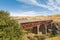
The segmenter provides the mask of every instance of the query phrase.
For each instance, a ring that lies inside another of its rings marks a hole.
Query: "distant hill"
[[[22,16],[12,17],[13,19],[20,20],[54,20],[54,22],[60,22],[60,15],[50,15],[48,16]]]

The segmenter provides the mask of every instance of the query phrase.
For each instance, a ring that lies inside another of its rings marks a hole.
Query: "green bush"
[[[13,39],[19,40],[17,39],[22,40],[23,40],[22,37],[24,34],[23,30],[18,23],[19,22],[13,19],[11,19],[11,17],[7,11],[2,11],[1,9],[0,14],[0,39],[3,40],[15,40]]]

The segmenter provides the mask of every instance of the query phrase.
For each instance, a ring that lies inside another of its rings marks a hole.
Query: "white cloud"
[[[60,0],[56,0],[56,3],[59,4],[60,4]]]
[[[27,4],[35,5],[40,7],[47,8],[47,9],[52,11],[59,10],[60,10],[60,6],[59,8],[57,5],[54,4],[60,4],[60,0],[55,0],[57,2],[53,2],[55,1],[53,0],[48,0],[47,5],[42,4],[37,2],[37,0],[17,0],[17,1],[26,3]]]
[[[36,0],[17,0],[15,1],[23,2],[28,4],[32,4],[35,5],[36,4]]]
[[[21,12],[20,16],[35,16],[36,14],[36,12],[32,11],[28,11],[26,12]]]
[[[50,10],[53,10],[53,8],[51,8],[47,5],[43,5],[43,4],[37,2],[37,0],[17,0],[17,1],[26,3],[27,4],[36,5],[37,6],[46,8]]]
[[[54,5],[54,0],[48,0],[48,5]]]
[[[46,11],[42,12],[32,11],[21,11],[17,12],[10,12],[11,14],[11,16],[39,16],[46,15],[50,15],[52,14],[48,14]],[[14,13],[15,13],[15,14],[14,15]]]
[[[43,4],[37,2],[37,0],[18,0],[16,1],[23,2],[24,3],[33,5],[41,7],[46,8],[51,11],[53,11],[53,13],[57,13],[55,10],[59,10],[60,12],[60,7],[58,7],[58,4],[60,4],[60,0],[55,0],[55,3],[54,0],[48,0],[47,5]],[[33,16],[46,15],[51,15],[52,13],[49,13],[49,14],[45,11],[41,12],[33,11],[23,11],[19,10],[21,11],[16,12],[11,12],[11,15],[15,16]],[[16,14],[14,15],[13,13],[14,13]]]

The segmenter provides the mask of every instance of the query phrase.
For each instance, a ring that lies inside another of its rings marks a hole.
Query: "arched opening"
[[[35,27],[33,27],[32,32],[33,33],[37,34],[37,26]]]
[[[46,32],[45,25],[43,24],[41,24],[39,28],[39,31],[43,33],[41,34],[46,34]]]

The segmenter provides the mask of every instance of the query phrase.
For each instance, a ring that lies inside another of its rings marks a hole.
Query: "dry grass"
[[[57,37],[46,38],[45,40],[60,40],[60,36],[55,36]]]
[[[52,20],[56,22],[60,22],[60,15],[56,14],[56,15],[44,16],[29,16],[28,17],[26,16],[21,17],[23,16],[13,17],[12,16],[13,19],[20,20]]]

